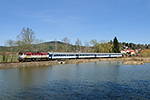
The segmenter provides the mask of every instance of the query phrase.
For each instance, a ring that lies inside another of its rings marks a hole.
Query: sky
[[[7,40],[16,40],[18,35],[19,35],[24,27],[32,29],[35,33],[36,38],[44,40],[46,42],[56,40],[60,41],[66,37],[71,40],[71,44],[75,44],[75,41],[79,38],[84,46],[84,41],[92,41],[90,40],[95,39],[98,41],[104,40],[108,41],[109,40],[113,40],[116,36],[119,42],[125,42],[139,44],[150,44],[150,0],[0,0],[0,46],[4,46]]]

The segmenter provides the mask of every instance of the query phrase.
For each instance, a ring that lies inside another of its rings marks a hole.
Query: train
[[[51,59],[57,59],[55,60],[60,59],[71,59],[86,58],[108,58],[121,57],[124,55],[121,53],[77,53],[61,52],[19,52],[18,55],[19,56],[18,59],[20,62],[26,61],[30,61],[45,60],[47,61]]]

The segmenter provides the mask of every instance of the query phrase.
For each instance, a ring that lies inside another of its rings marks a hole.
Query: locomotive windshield
[[[21,52],[19,52],[19,55],[23,55],[23,53]]]

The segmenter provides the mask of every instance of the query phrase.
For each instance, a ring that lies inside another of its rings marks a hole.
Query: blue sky
[[[37,39],[41,39],[46,42],[51,41],[55,39],[60,40],[66,37],[70,39],[72,44],[74,44],[78,37],[82,42],[83,46],[85,41],[90,41],[91,39],[102,40],[113,40],[115,36],[117,37],[119,42],[130,42],[138,44],[138,43],[143,44],[150,44],[150,0],[0,0],[0,46],[3,46],[8,39],[16,40],[17,35],[19,35],[23,27],[27,28],[28,27],[34,31]]]

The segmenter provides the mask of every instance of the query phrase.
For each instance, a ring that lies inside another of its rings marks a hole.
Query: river
[[[45,67],[34,67],[20,68],[4,69],[0,69],[0,100],[21,100],[19,99],[26,100],[36,99],[41,100],[94,100],[123,99],[131,100],[134,99],[143,99],[147,100],[150,99],[150,63],[146,63],[146,65],[122,65],[122,62],[112,61],[102,61],[100,62],[94,62],[78,64],[72,64],[56,65]]]

